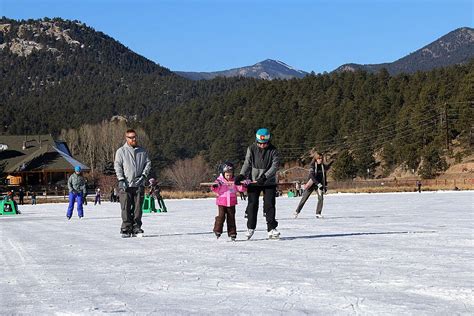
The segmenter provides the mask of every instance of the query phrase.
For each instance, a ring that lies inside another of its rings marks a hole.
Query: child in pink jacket
[[[218,206],[218,214],[215,218],[215,222],[213,231],[218,239],[223,231],[223,226],[227,216],[227,232],[231,240],[236,240],[237,232],[235,220],[235,205],[237,205],[237,192],[246,192],[246,184],[242,185],[234,185],[234,169],[233,164],[226,162],[222,168],[222,172],[210,189],[217,194],[216,203]]]

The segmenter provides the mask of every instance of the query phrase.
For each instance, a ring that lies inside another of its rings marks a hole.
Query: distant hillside
[[[0,50],[3,50],[3,55],[7,54],[22,57],[30,57],[36,53],[47,53],[50,58],[47,62],[53,61],[58,65],[79,60],[83,63],[91,63],[112,66],[118,70],[150,73],[153,72],[158,75],[173,75],[169,70],[135,53],[104,33],[95,30],[78,21],[70,21],[57,18],[53,19],[32,20],[20,21],[4,18],[0,20]]]
[[[186,72],[176,71],[177,74],[186,78],[194,80],[199,80],[204,79],[208,80],[217,77],[245,77],[270,80],[275,79],[281,79],[302,78],[309,73],[295,69],[288,65],[280,61],[269,59],[263,61],[251,66],[247,66],[228,70],[213,72]]]
[[[19,20],[0,18],[0,133],[54,133],[66,127],[76,127],[86,123],[95,123],[119,115],[136,120],[144,119],[154,111],[165,109],[198,97],[221,93],[227,89],[232,89],[246,83],[241,80],[234,80],[226,85],[209,83],[206,87],[181,77],[148,59],[135,53],[111,37],[80,22],[59,19]]]
[[[402,73],[413,73],[417,71],[425,71],[457,64],[464,64],[474,57],[474,29],[467,27],[463,27],[455,30],[443,36],[437,40],[410,54],[391,63],[375,64],[370,64],[364,65],[351,63],[342,65],[335,70],[336,72],[343,71],[348,71],[363,70],[371,72],[376,72],[385,67],[391,75]]]

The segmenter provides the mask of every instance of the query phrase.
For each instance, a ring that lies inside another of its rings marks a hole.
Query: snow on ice
[[[187,200],[166,200],[169,213],[145,214],[143,220],[144,238],[121,239],[119,233],[121,221],[119,204],[105,203],[97,207],[89,203],[85,208],[85,218],[79,220],[76,215],[69,221],[65,220],[66,204],[45,204],[21,207],[22,215],[0,217],[1,272],[0,277],[0,314],[47,314],[68,315],[116,313],[127,314],[238,314],[401,315],[470,315],[474,313],[473,290],[474,281],[473,250],[473,192],[439,192],[380,194],[333,194],[326,197],[323,211],[324,219],[315,219],[315,196],[311,197],[297,220],[291,216],[300,199],[281,197],[276,200],[281,240],[267,240],[265,222],[260,209],[256,233],[250,241],[245,241],[244,200],[237,207],[238,242],[228,242],[224,236],[217,240],[212,232],[213,223],[217,208],[213,199]]]

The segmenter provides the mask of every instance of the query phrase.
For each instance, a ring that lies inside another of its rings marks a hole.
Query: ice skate
[[[299,214],[300,213],[295,211],[293,215],[294,215],[294,219],[298,218]]]
[[[138,228],[134,229],[133,234],[132,232],[132,237],[143,237],[144,232],[141,228]]]
[[[245,235],[246,235],[248,241],[253,235],[255,230],[253,229],[248,229]]]
[[[318,219],[322,219],[323,218],[322,214],[316,214],[316,218]]]
[[[236,241],[236,235],[231,235],[230,237],[230,241]]]
[[[218,240],[221,236],[221,233],[219,233],[215,232],[215,235]]]
[[[127,232],[122,232],[121,235],[122,238],[130,238],[131,237],[131,233]]]
[[[268,232],[268,238],[271,239],[279,239],[280,235],[280,232],[276,229],[272,229],[272,230]]]

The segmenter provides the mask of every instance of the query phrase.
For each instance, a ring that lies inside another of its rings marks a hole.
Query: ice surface
[[[474,311],[473,204],[474,192],[426,192],[397,194],[335,194],[326,196],[322,219],[315,219],[315,196],[311,197],[297,220],[292,217],[299,198],[277,197],[277,213],[281,240],[266,240],[266,225],[260,209],[256,233],[250,241],[245,241],[244,200],[237,208],[238,242],[227,242],[225,234],[217,241],[212,230],[217,208],[213,199],[189,200],[167,200],[168,213],[144,214],[145,238],[120,239],[120,206],[114,203],[103,203],[100,207],[89,203],[85,208],[85,218],[79,220],[76,213],[70,221],[65,220],[66,204],[45,204],[21,207],[22,215],[0,217],[1,272],[0,277],[0,314],[55,314],[59,315],[116,313],[125,314],[236,314],[405,315],[472,315]]]

